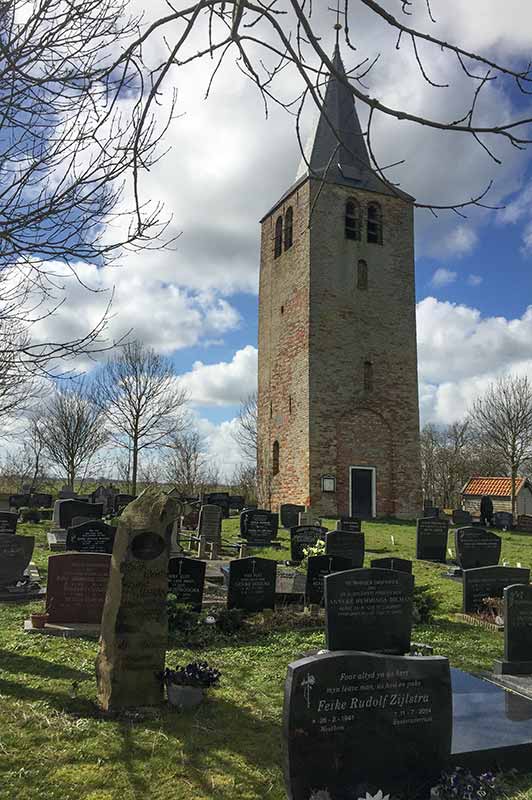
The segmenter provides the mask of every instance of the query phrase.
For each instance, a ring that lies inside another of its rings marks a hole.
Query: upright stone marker
[[[206,504],[201,506],[198,524],[198,533],[200,537],[204,537],[205,542],[212,545],[215,557],[221,549],[221,538],[222,510],[220,506],[215,504]]]
[[[502,541],[500,537],[481,528],[467,527],[459,529],[455,532],[455,545],[457,561],[463,570],[488,566],[494,566],[499,563]]]
[[[361,519],[354,517],[340,517],[336,524],[336,530],[348,531],[353,532],[361,532]]]
[[[284,504],[280,506],[280,517],[282,528],[289,529],[298,525],[300,513],[304,513],[305,509],[304,505],[292,504]]]
[[[236,559],[229,563],[229,581],[227,597],[227,608],[237,608],[249,611],[259,611],[265,609],[273,609],[275,605],[275,594],[277,562],[269,559],[251,557]]]
[[[532,533],[532,515],[520,515],[518,518],[518,523],[517,527],[519,531],[528,533]]]
[[[304,511],[299,514],[299,526],[321,526],[321,520],[315,512],[309,509],[309,510]]]
[[[170,558],[168,569],[168,592],[175,595],[179,603],[191,606],[196,612],[201,612],[204,589],[206,568],[206,562],[204,561],[179,556]]]
[[[364,532],[353,532],[338,530],[327,533],[325,537],[326,549],[326,555],[342,557],[348,559],[351,563],[351,568],[362,568],[364,560],[365,546]]]
[[[63,553],[49,557],[46,597],[46,610],[49,615],[49,623],[63,623],[100,624],[107,590],[111,557],[107,554],[97,553]]]
[[[522,675],[527,674],[532,674],[532,585],[511,585],[504,589],[504,660],[495,661],[494,672],[498,674]]]
[[[257,509],[247,512],[247,518],[244,536],[247,539],[250,546],[268,546],[271,542],[277,538],[278,528],[278,515],[269,511]]]
[[[412,561],[396,557],[391,557],[387,558],[383,558],[373,559],[371,562],[371,568],[385,569],[389,569],[412,574],[412,567],[413,569]]]
[[[318,556],[309,557],[305,589],[305,601],[307,605],[323,605],[324,597],[324,577],[332,573],[352,569],[351,560],[342,557],[322,555]]]
[[[316,544],[319,539],[324,539],[326,533],[328,532],[326,528],[312,525],[310,526],[299,526],[290,529],[291,561],[301,562],[304,558],[304,549]]]
[[[34,537],[26,536],[20,536],[10,533],[0,533],[0,587],[6,587],[14,584],[23,579],[25,571],[29,565],[33,553],[35,541]]]
[[[68,529],[66,540],[66,549],[86,553],[101,553],[112,554],[116,528],[107,524],[100,520],[95,519],[84,522]]]
[[[428,517],[417,520],[416,537],[416,558],[420,560],[434,561],[445,564],[447,553],[448,525],[448,520],[443,520],[433,517]]]
[[[157,674],[164,669],[168,635],[166,608],[168,585],[168,568],[171,528],[175,515],[175,503],[172,498],[154,490],[146,490],[138,499],[130,503],[121,516],[116,534],[107,593],[101,627],[100,650],[96,664],[99,703],[104,710],[114,710],[159,704],[163,699],[163,688]]]
[[[505,587],[516,583],[525,584],[530,583],[530,569],[516,568],[500,566],[492,566],[463,570],[463,613],[476,613],[486,609],[482,601],[485,597],[502,598]]]
[[[451,752],[452,716],[452,698],[449,663],[444,657],[403,657],[354,652],[337,652],[304,658],[289,665],[284,699],[285,784],[289,800],[308,800],[314,796],[343,800],[374,796],[381,790],[386,795],[394,796],[404,789],[404,797],[414,797],[421,787],[435,783]]]
[[[452,519],[453,525],[461,527],[462,526],[470,526],[472,523],[472,517],[470,512],[459,509],[455,509],[452,513]]]
[[[17,513],[5,511],[1,511],[0,514],[0,534],[12,534],[16,533],[18,517]]]
[[[409,652],[412,623],[412,604],[414,577],[406,573],[372,568],[351,570],[330,575],[324,578],[325,592],[326,645],[329,650],[353,650],[400,654]]]
[[[56,527],[66,530],[71,526],[74,517],[79,516],[92,519],[101,519],[103,512],[103,504],[94,504],[75,499],[60,499],[54,504],[53,522]]]
[[[500,511],[493,514],[493,526],[498,529],[503,530],[511,530],[513,527],[513,516],[510,512]]]

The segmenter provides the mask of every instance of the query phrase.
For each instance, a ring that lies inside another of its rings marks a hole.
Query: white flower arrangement
[[[382,790],[379,790],[376,795],[372,796],[367,792],[365,798],[360,798],[357,800],[390,800],[390,796],[389,794],[385,795],[384,796]]]

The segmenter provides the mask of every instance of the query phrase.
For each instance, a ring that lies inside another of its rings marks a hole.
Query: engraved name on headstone
[[[204,561],[179,556],[170,558],[168,569],[168,592],[175,595],[178,602],[192,607],[195,611],[200,612],[202,608],[203,595],[204,591],[206,567],[206,562]]]
[[[2,511],[0,514],[0,534],[7,534],[11,533],[13,534],[16,532],[18,517],[17,513],[6,511]]]
[[[354,517],[348,517],[342,516],[336,523],[336,530],[339,530],[355,532],[361,532],[361,519]]]
[[[278,514],[266,510],[256,509],[248,513],[244,536],[250,545],[265,546],[276,539],[278,530]]]
[[[0,587],[4,587],[12,585],[23,579],[24,573],[30,563],[34,548],[35,541],[34,537],[26,536],[21,536],[10,533],[0,533]]]
[[[463,613],[476,613],[486,609],[483,598],[502,598],[504,589],[511,584],[520,583],[530,583],[530,569],[498,566],[464,569],[463,576]]]
[[[81,552],[88,552],[112,554],[116,528],[107,524],[100,520],[95,519],[86,521],[80,524],[70,527],[67,532],[66,543],[66,549]]]
[[[448,520],[443,520],[433,517],[425,517],[417,520],[416,536],[416,559],[445,563],[447,551],[448,527]]]
[[[457,529],[455,533],[455,547],[457,560],[460,566],[464,570],[487,566],[494,566],[499,563],[502,541],[499,536],[481,528],[467,527],[465,528]]]
[[[527,675],[532,674],[532,586],[528,584],[511,585],[504,589],[504,659],[495,662],[494,671],[499,674]]]
[[[363,566],[365,549],[365,542],[364,533],[360,532],[353,532],[340,530],[327,533],[325,537],[326,549],[326,555],[333,556],[339,556],[350,560],[352,568],[359,568]]]
[[[229,563],[229,577],[227,597],[227,608],[239,608],[246,611],[259,611],[265,609],[273,609],[275,605],[275,595],[277,563],[273,560],[254,557],[249,557],[241,559],[235,559]]]
[[[48,623],[68,623],[99,624],[101,620],[107,587],[111,558],[109,554],[93,553],[63,553],[49,556],[46,595],[46,610],[49,615]]]
[[[320,556],[309,557],[306,579],[305,592],[305,601],[307,605],[323,605],[324,597],[324,576],[332,573],[341,571],[351,569],[351,560],[343,557],[322,555]]]
[[[305,558],[304,550],[316,544],[319,539],[323,539],[328,531],[326,528],[318,526],[302,526],[300,525],[290,529],[291,561],[301,561]]]

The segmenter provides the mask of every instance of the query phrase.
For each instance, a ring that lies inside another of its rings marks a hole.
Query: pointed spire
[[[397,194],[404,197],[407,195],[384,182],[372,168],[368,154],[364,136],[357,113],[353,96],[347,87],[332,74],[328,81],[322,110],[310,143],[311,148],[306,155],[310,170],[303,158],[297,177],[307,174],[325,178],[328,182],[341,184],[385,194]],[[338,45],[334,49],[333,65],[337,73],[347,78]]]

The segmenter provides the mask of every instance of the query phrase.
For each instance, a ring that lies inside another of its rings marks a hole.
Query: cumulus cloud
[[[438,268],[434,273],[431,281],[431,285],[436,288],[440,288],[451,284],[455,282],[457,278],[457,272],[443,268]]]
[[[230,480],[237,466],[244,460],[235,439],[238,423],[236,418],[216,424],[203,417],[196,417],[196,426],[205,444],[205,451],[210,463],[218,468],[221,480]]]
[[[181,381],[188,392],[191,402],[196,405],[205,406],[220,406],[237,405],[256,389],[257,375],[257,349],[250,344],[236,352],[230,362],[221,362],[213,364],[205,364],[201,361],[196,361],[191,371],[182,376]]]

